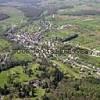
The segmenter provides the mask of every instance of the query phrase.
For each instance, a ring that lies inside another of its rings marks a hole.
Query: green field
[[[100,67],[100,57],[89,56],[85,55],[80,55],[79,58],[80,56],[80,60],[82,60],[84,62],[89,63],[98,67]]]
[[[77,33],[79,34],[79,37],[74,40],[70,41],[72,43],[76,45],[78,44],[79,45],[93,49],[97,49],[100,50],[100,39],[99,41],[100,37],[100,32],[99,34],[100,28],[100,16],[93,16],[95,17],[91,16],[88,17],[84,16],[70,16],[72,17],[63,15],[62,16],[60,15],[55,15],[55,19],[52,20],[52,18],[53,17],[48,17],[49,20],[51,20],[53,21],[51,22],[55,25],[51,27],[55,27],[55,26],[59,28],[60,27],[63,25],[69,25],[72,27],[69,27],[62,29],[57,30],[56,28],[50,32],[49,31],[48,37],[56,37],[56,36],[60,37],[64,37],[68,35],[68,34]]]
[[[6,50],[10,47],[11,43],[8,41],[4,39],[0,39],[0,52],[2,52]]]
[[[15,73],[18,73],[18,77],[12,77],[13,81],[18,82],[23,82],[21,83],[26,82],[30,80],[35,79],[36,79],[36,76],[35,76],[38,72],[37,73],[36,68],[38,68],[38,64],[32,64],[31,67],[28,67],[32,69],[33,73],[34,74],[30,77],[26,74],[24,72],[24,68],[21,66],[17,66],[14,68],[9,69],[6,71],[1,72],[0,75],[0,86],[3,86],[4,84],[8,84],[8,80],[9,80],[8,76],[10,75],[13,76],[17,74]]]
[[[20,27],[20,25],[24,23],[26,18],[24,15],[25,14],[16,8],[14,7],[8,7],[4,6],[6,7],[0,7],[0,12],[3,13],[8,14],[6,15],[10,16],[8,19],[0,21],[0,34],[4,34],[2,33],[5,32],[7,28],[14,27],[12,26],[16,26]]]
[[[59,68],[65,75],[65,76],[69,75],[68,76],[74,77],[78,79],[80,78],[79,72],[77,70],[77,72],[72,68],[68,65],[67,64],[63,64],[63,63],[57,61],[53,61],[55,65],[56,63],[59,67]]]

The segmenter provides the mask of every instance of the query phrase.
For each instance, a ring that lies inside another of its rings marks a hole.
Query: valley
[[[4,2],[3,0],[0,4],[0,63],[0,100],[24,100],[22,99],[29,100],[66,100],[99,100],[100,96],[99,91],[100,93],[100,4],[99,0],[38,0],[40,1],[32,0],[28,0],[22,1],[18,0],[7,0]]]

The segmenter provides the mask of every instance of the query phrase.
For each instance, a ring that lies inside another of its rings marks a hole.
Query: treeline
[[[42,15],[43,10],[39,8],[31,7],[22,7],[19,9],[23,11],[25,16],[33,19],[37,19],[40,18],[41,13]]]
[[[100,15],[100,10],[82,10],[73,12],[62,13],[62,15],[67,15],[78,16],[91,15]]]
[[[75,7],[72,5],[65,5],[58,8],[61,9],[71,9]]]
[[[6,14],[0,13],[0,21],[3,20],[4,20],[10,17],[11,16],[9,16]]]

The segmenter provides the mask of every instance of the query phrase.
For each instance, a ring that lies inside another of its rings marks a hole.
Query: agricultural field
[[[80,36],[76,39],[71,41],[71,43],[77,44],[85,47],[95,49],[100,50],[100,46],[99,48],[100,42],[99,40],[100,36],[99,32],[100,30],[100,23],[99,25],[100,20],[100,16],[83,16],[85,17],[81,16],[71,16],[61,15],[63,16],[59,15],[55,15],[55,19],[53,19],[52,23],[54,23],[54,26],[52,27],[55,27],[54,32],[53,30],[50,32],[48,33],[51,35],[48,35],[52,37],[52,33],[56,38],[56,36],[63,37],[69,35],[67,34],[78,33],[79,35]],[[48,17],[48,19],[52,19],[52,17]]]
[[[79,4],[78,0],[76,3],[72,4],[71,5],[68,0],[68,2],[68,4],[73,7],[66,8],[68,7],[67,5],[62,8],[57,9],[55,14],[52,16],[48,16],[47,18],[48,20],[52,20],[53,26],[55,28],[54,32],[53,30],[51,31],[49,36],[52,36],[52,33],[56,38],[56,36],[63,37],[67,35],[68,34],[74,33],[78,33],[79,35],[80,36],[76,39],[71,41],[73,43],[87,47],[94,49],[100,50],[100,46],[99,48],[100,42],[99,40],[100,36],[100,23],[99,25],[100,21],[100,16],[99,3],[93,3],[92,0],[90,4],[89,1],[89,0],[86,1],[88,2],[86,5],[84,1]],[[66,0],[62,1],[62,4],[66,2],[67,2]],[[51,1],[54,2],[56,3],[56,1]],[[61,3],[60,0],[59,2]]]
[[[8,7],[10,6],[6,7],[2,7],[1,5],[0,9],[0,13],[3,13],[8,15],[10,17],[4,20],[1,20],[0,23],[0,34],[4,34],[2,33],[4,32],[8,29],[7,28],[14,26],[18,26],[16,25],[20,26],[23,22],[24,24],[25,17],[23,13],[19,10],[13,7]]]

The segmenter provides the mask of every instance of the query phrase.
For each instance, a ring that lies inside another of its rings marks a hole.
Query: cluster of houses
[[[61,58],[61,59],[59,59],[62,63],[64,63],[64,64],[70,64],[70,66],[71,68],[78,68],[80,72],[80,74],[82,77],[86,77],[86,75],[84,75],[86,73],[88,75],[88,72],[90,75],[96,75],[97,77],[100,77],[100,68],[96,67],[96,66],[89,63],[84,62],[77,56],[76,55],[70,54],[67,57],[63,59]],[[83,76],[84,75],[84,76]]]
[[[93,49],[92,52],[92,56],[95,56],[100,57],[100,51],[98,50]]]
[[[80,72],[85,72],[83,71],[90,72],[92,74],[94,74],[95,71],[95,74],[99,73],[100,75],[100,69],[93,65],[89,63],[83,62],[81,60],[78,56],[74,56],[75,53],[77,55],[79,53],[90,55],[92,56],[92,54],[91,50],[90,50],[86,48],[81,48],[77,46],[71,46],[73,45],[66,43],[68,44],[61,44],[59,42],[55,41],[45,41],[45,42],[40,44],[39,46],[38,44],[38,52],[33,52],[35,53],[37,58],[42,57],[42,56],[46,59],[48,60],[49,57],[53,57],[57,58],[59,55],[59,53],[68,54],[68,56],[66,56],[66,59],[62,59],[62,58],[59,60],[66,64],[70,64],[72,67],[76,67],[80,68]],[[60,44],[60,48],[58,45]]]
[[[7,30],[7,33],[6,31],[5,35],[9,40],[14,41],[19,44],[23,45],[25,47],[32,48],[34,44],[38,44],[39,42],[43,37],[45,32],[48,31],[51,26],[51,23],[49,22],[45,22],[43,23],[42,21],[43,25],[43,29],[39,29],[39,31],[31,34],[32,33],[24,32],[20,32],[16,33],[17,27],[16,26]]]
[[[42,32],[37,32],[32,34],[26,33],[15,34],[9,33],[7,34],[7,38],[12,41],[17,42],[19,44],[21,44],[25,46],[26,47],[28,47],[29,45],[29,47],[36,43],[38,43],[42,37]]]
[[[72,54],[76,54],[80,53],[81,54],[85,54],[97,56],[100,56],[99,53],[100,55],[100,51],[92,50],[86,49],[88,48],[83,48],[79,46],[74,46],[70,44],[66,43],[64,43],[57,41],[50,39],[52,40],[47,41],[43,41],[39,43],[37,42],[39,42],[40,36],[43,32],[38,32],[34,34],[25,33],[17,34],[13,34],[9,33],[7,37],[11,40],[16,42],[20,44],[22,44],[29,49],[30,49],[31,53],[35,55],[38,58],[45,58],[43,59],[48,60],[49,57],[56,57],[57,59],[57,55],[61,54],[59,53],[67,54],[65,53]],[[82,67],[89,69],[87,68],[91,68],[91,70],[93,66],[94,69],[94,66],[90,65],[92,66],[87,66],[86,64],[81,63],[81,61],[77,63],[77,61],[76,57],[70,56],[68,58],[63,60],[63,62],[65,62],[69,63],[73,66],[80,66],[82,68],[81,66],[84,66]],[[35,42],[39,44],[34,46]],[[30,48],[31,46],[31,50]]]

